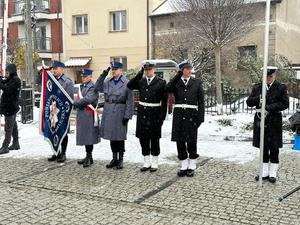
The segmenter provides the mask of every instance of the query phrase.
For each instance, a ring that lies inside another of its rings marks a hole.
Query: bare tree
[[[216,92],[218,108],[218,114],[223,114],[223,104],[221,85],[221,51],[224,46],[241,37],[251,30],[255,21],[253,17],[253,4],[245,4],[245,0],[173,0],[173,6],[179,13],[182,17],[182,19],[190,29],[194,30],[198,39],[205,43],[209,46],[213,48],[215,58]]]
[[[156,37],[156,43],[155,47],[156,57],[161,58],[169,58],[177,62],[180,62],[188,59],[193,64],[196,75],[200,77],[204,74],[211,72],[214,68],[213,63],[213,53],[212,48],[208,47],[201,42],[197,39],[193,30],[189,29],[185,29],[182,27],[177,27],[173,32],[162,35]],[[177,16],[174,16],[175,21]]]

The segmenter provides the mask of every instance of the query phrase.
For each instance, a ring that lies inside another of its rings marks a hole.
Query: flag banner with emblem
[[[61,143],[68,131],[69,127],[69,121],[72,111],[73,101],[64,89],[59,83],[50,71],[43,70],[42,76],[42,86],[40,106],[40,134],[44,136],[45,140],[49,143],[55,155],[58,155],[61,149],[60,150]]]

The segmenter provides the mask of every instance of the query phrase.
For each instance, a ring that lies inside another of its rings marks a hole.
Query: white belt
[[[161,106],[161,102],[159,103],[151,103],[141,102],[140,100],[139,104],[143,106],[150,107],[160,107]]]
[[[198,106],[194,105],[184,104],[176,104],[175,103],[174,108],[181,108],[185,109],[189,108],[190,109],[194,109],[198,110]]]

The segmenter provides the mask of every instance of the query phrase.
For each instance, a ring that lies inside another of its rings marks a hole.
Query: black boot
[[[6,147],[2,146],[0,149],[0,154],[4,154],[9,153],[9,151],[8,147]]]
[[[190,169],[188,169],[186,173],[186,176],[189,177],[193,177],[194,175],[194,170]]]
[[[91,166],[93,163],[92,153],[91,152],[87,152],[86,160],[84,161],[83,166],[84,168],[87,167]]]
[[[57,160],[57,156],[55,155],[53,155],[47,159],[49,160],[47,161],[52,162]]]
[[[106,168],[112,168],[116,166],[117,166],[118,161],[117,156],[117,152],[113,152],[113,158],[110,162],[110,163],[106,165]]]
[[[123,152],[119,152],[119,157],[118,162],[116,168],[117,169],[123,169],[123,160],[124,152],[122,151]]]
[[[179,170],[177,173],[177,174],[179,177],[183,177],[187,175],[187,170]]]
[[[267,177],[262,177],[262,180],[265,180],[269,179],[269,176],[265,176]],[[255,175],[255,180],[258,181],[259,181],[259,175],[257,175],[256,177]]]
[[[62,153],[58,155],[57,160],[58,163],[62,163],[66,161],[66,157],[65,153]]]
[[[83,162],[85,162],[87,157],[85,157],[85,158],[77,161],[78,164],[81,165],[85,163]]]
[[[18,142],[13,142],[12,145],[11,145],[7,148],[10,150],[19,150],[20,148],[20,146]]]

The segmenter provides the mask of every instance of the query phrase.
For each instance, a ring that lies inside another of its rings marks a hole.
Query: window
[[[123,65],[123,71],[126,72],[127,70],[127,57],[111,57],[111,61],[118,62],[122,63]]]
[[[245,58],[243,57],[251,56],[256,58],[257,56],[257,46],[253,45],[251,46],[244,46],[238,47],[239,55],[240,58]]]
[[[170,22],[170,28],[174,28],[174,22]]]
[[[75,34],[83,34],[88,33],[88,16],[86,15],[81,15],[77,16],[74,16],[73,18],[74,24],[74,28]]]
[[[111,31],[126,31],[127,29],[127,12],[125,11],[115,11],[117,12],[112,12],[110,13],[111,21]]]
[[[238,47],[237,65],[237,69],[244,70],[244,63],[246,62],[245,59],[247,59],[249,57],[257,58],[257,46],[255,45],[251,45],[247,46],[242,46]]]

